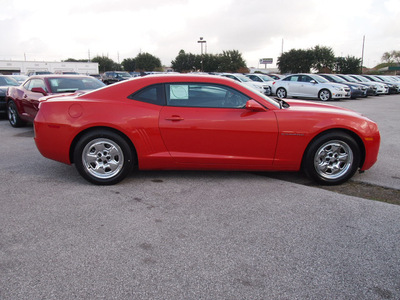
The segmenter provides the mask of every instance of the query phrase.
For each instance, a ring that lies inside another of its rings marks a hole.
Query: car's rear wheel
[[[285,89],[283,88],[278,88],[276,92],[277,97],[280,98],[285,98],[287,97],[287,93]]]
[[[360,162],[360,150],[356,141],[348,134],[340,132],[330,132],[319,137],[310,144],[304,157],[303,166],[306,173],[313,179],[319,183],[329,185],[341,184],[351,178],[358,169]]]
[[[17,107],[14,101],[10,100],[7,105],[7,114],[9,122],[10,123],[12,127],[21,127],[26,125],[26,122],[21,119],[18,113]]]
[[[79,173],[88,181],[100,185],[110,185],[118,183],[122,180],[131,172],[134,165],[134,157],[133,152],[128,143],[123,137],[109,130],[96,130],[87,133],[79,139],[74,151],[74,162]]]
[[[321,101],[326,101],[330,100],[332,96],[330,91],[326,89],[324,89],[319,92],[318,96]]]

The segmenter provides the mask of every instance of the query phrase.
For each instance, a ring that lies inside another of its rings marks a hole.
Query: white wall
[[[17,73],[26,74],[32,71],[49,71],[55,73],[65,71],[71,71],[76,72],[82,74],[99,74],[98,63],[90,62],[55,62],[33,61],[12,61],[0,60],[0,73],[6,74],[7,73]]]

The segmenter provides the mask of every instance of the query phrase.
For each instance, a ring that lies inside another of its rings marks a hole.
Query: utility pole
[[[365,39],[365,35],[363,36],[362,51],[361,66],[360,74],[363,74],[363,67],[364,53]]]

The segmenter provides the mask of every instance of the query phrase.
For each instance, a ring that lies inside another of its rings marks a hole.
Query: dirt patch
[[[366,183],[358,182],[350,180],[347,182],[340,185],[334,186],[326,186],[318,185],[307,177],[306,175],[300,172],[296,173],[287,173],[283,172],[271,173],[263,173],[255,173],[258,175],[265,176],[277,179],[291,182],[323,189],[342,194],[372,200],[384,202],[392,204],[400,205],[400,190],[380,186]]]
[[[342,194],[373,200],[380,201],[393,204],[400,205],[400,190],[393,189],[379,186],[370,184],[352,181],[349,181],[345,183],[338,186],[317,186],[320,188],[335,192]]]

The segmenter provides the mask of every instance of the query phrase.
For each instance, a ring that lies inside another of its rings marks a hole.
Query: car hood
[[[299,100],[284,100],[290,105],[290,109],[293,110],[301,111],[305,112],[328,113],[333,113],[349,115],[358,117],[362,116],[364,117],[362,114],[348,109],[332,105],[307,101]]]
[[[322,83],[326,86],[328,86],[332,88],[348,88],[348,86],[344,84],[340,83],[336,83],[331,82],[327,83]]]

